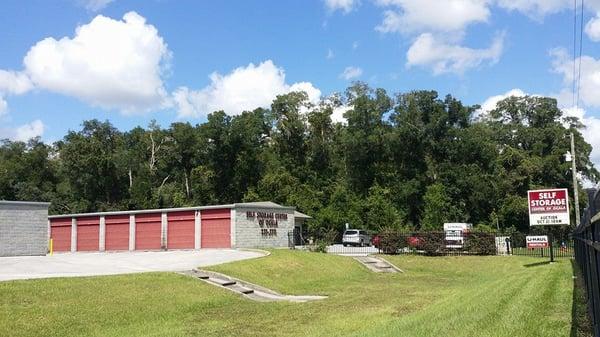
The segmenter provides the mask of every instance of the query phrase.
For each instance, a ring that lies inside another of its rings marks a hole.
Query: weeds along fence
[[[573,235],[575,240],[575,260],[579,268],[581,277],[585,286],[588,309],[595,336],[600,337],[600,193],[588,190],[589,206],[584,212],[582,216],[580,225],[576,228]]]

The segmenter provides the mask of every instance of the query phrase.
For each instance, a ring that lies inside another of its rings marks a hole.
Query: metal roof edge
[[[296,212],[296,207],[292,206],[285,206],[277,204],[276,205],[258,205],[250,203],[235,203],[233,204],[201,206],[172,208],[150,209],[138,210],[114,211],[83,213],[61,214],[47,216],[49,219],[64,218],[70,217],[99,216],[122,215],[129,215],[165,212],[187,211],[196,210],[216,209],[227,208],[248,208],[271,209],[275,209],[290,210]]]
[[[0,204],[15,205],[23,205],[42,206],[48,206],[52,203],[48,202],[44,202],[24,201],[16,201],[4,200],[0,200]]]
[[[187,211],[196,210],[211,209],[234,208],[234,204],[226,204],[222,205],[199,206],[189,207],[170,208],[152,209],[137,210],[117,211],[97,212],[89,213],[76,213],[68,214],[52,215],[48,216],[49,219],[71,217],[96,216],[119,215],[127,215],[166,212]]]
[[[236,208],[253,208],[274,209],[283,209],[296,211],[296,207],[292,206],[285,206],[277,204],[273,205],[264,205],[249,203],[235,203],[233,206]]]

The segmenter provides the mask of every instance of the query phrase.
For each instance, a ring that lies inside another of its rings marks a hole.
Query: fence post
[[[554,262],[553,242],[552,232],[548,233],[549,246],[550,250],[550,261],[551,263]]]

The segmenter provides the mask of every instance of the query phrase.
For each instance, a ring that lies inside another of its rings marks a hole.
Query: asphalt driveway
[[[68,277],[108,275],[160,271],[181,271],[188,270],[198,267],[207,266],[264,256],[262,252],[227,249],[205,249],[207,250],[190,251],[136,252],[92,253],[64,253],[51,256],[0,257],[0,281],[56,277]]]

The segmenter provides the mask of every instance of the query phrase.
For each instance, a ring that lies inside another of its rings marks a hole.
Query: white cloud
[[[33,85],[29,79],[25,74],[12,71],[6,71],[0,69],[0,116],[6,114],[8,110],[8,104],[4,97],[11,95],[17,95],[22,94],[32,89]]]
[[[344,115],[347,111],[352,109],[352,106],[345,105],[341,105],[341,106],[334,107],[331,117],[332,122],[337,123],[347,124],[347,120],[344,116]]]
[[[8,105],[5,99],[1,96],[0,97],[0,116],[2,116],[7,113],[8,109]]]
[[[333,59],[335,56],[334,51],[333,53],[332,49],[328,49],[326,57],[328,59]]]
[[[595,42],[599,42],[600,40],[600,13],[598,13],[595,17],[589,20],[585,27],[585,32],[589,39]]]
[[[352,44],[352,49],[354,50],[358,49],[359,45],[359,42],[358,41],[354,41]]]
[[[497,0],[497,5],[510,11],[517,11],[527,15],[535,19],[540,19],[547,15],[557,13],[566,9],[571,9],[573,5],[573,1],[569,0]]]
[[[22,94],[32,89],[33,85],[29,79],[28,76],[22,73],[11,71],[0,70],[0,93],[11,94],[17,95]]]
[[[321,97],[321,91],[313,86],[312,83],[308,82],[299,82],[293,84],[289,87],[288,92],[299,91],[303,91],[307,94],[309,102],[313,103],[314,104],[318,103]]]
[[[125,113],[143,112],[164,107],[168,96],[164,88],[162,76],[170,57],[170,52],[155,27],[146,23],[145,18],[134,12],[124,14],[123,20],[116,20],[100,15],[96,16],[90,23],[77,27],[74,38],[64,37],[58,40],[50,37],[40,41],[30,48],[23,61],[25,68],[22,72],[0,70],[0,93],[21,94],[34,87],[77,98],[92,105],[108,109],[118,109]]]
[[[355,79],[359,77],[363,74],[363,70],[359,67],[351,66],[347,66],[344,70],[339,76],[344,79],[347,80]]]
[[[585,55],[581,57],[581,72],[580,93],[580,100],[583,105],[590,107],[600,107],[600,77],[600,59],[596,59],[590,56]],[[572,102],[573,65],[573,61],[568,53],[565,49],[557,49],[550,52],[553,57],[553,71],[563,76],[564,87],[558,97],[561,102]],[[579,58],[574,61],[577,66],[579,65]],[[577,74],[580,72],[577,68]]]
[[[570,116],[579,118],[581,122],[585,125],[585,128],[581,131],[584,138],[588,143],[592,145],[592,151],[590,156],[590,160],[597,166],[600,165],[600,119],[593,116],[589,116],[584,109],[580,108],[571,107],[567,107],[562,109],[565,116]]]
[[[481,105],[480,110],[476,111],[476,115],[484,115],[495,109],[498,102],[505,99],[513,96],[520,97],[529,95],[520,89],[516,88],[503,94],[492,96],[485,100]]]
[[[210,75],[211,84],[202,89],[195,91],[185,87],[178,88],[173,95],[173,99],[178,109],[178,117],[199,117],[218,110],[224,110],[227,114],[236,115],[246,110],[250,110],[260,107],[268,107],[276,96],[287,93],[291,91],[302,90],[306,91],[312,104],[317,102],[322,93],[310,83],[302,82],[289,85],[285,83],[285,73],[283,69],[276,66],[270,59],[257,65],[251,63],[245,67],[238,67],[225,76],[215,72]]]
[[[502,34],[496,37],[489,48],[481,49],[476,49],[455,45],[448,44],[444,41],[435,37],[429,33],[423,33],[416,39],[407,52],[407,67],[415,66],[430,67],[435,75],[446,73],[451,73],[462,74],[468,69],[477,67],[484,63],[493,64],[499,60],[503,50],[504,35]]]
[[[582,56],[581,61],[580,106],[577,108],[573,106],[574,99],[572,94],[573,74],[573,61],[566,49],[557,49],[550,52],[553,57],[553,71],[563,76],[563,88],[557,96],[558,102],[563,111],[566,116],[571,116],[578,117],[585,126],[585,129],[581,131],[586,141],[592,145],[593,149],[591,155],[591,159],[596,165],[600,165],[600,119],[587,113],[585,107],[592,107],[596,108],[600,107],[600,98],[598,94],[600,91],[600,59],[596,59],[590,56]],[[575,64],[579,65],[579,59],[575,59]]]
[[[325,0],[325,4],[327,8],[331,11],[341,10],[344,14],[350,13],[359,3],[359,0]]]
[[[110,3],[114,1],[115,0],[83,0],[84,7],[88,10],[93,11],[98,11],[104,8]]]
[[[376,30],[383,33],[388,33],[401,32],[407,30],[406,27],[403,27],[403,16],[397,12],[392,10],[387,10],[382,13],[384,17],[382,21],[379,25],[375,27]]]
[[[43,135],[45,127],[42,121],[38,119],[26,124],[19,126],[15,128],[0,128],[0,139],[9,139],[15,141],[20,141],[27,142],[29,139]]]
[[[490,15],[488,0],[377,0],[377,4],[383,7],[395,8],[384,10],[384,19],[376,28],[378,31],[386,33],[393,32],[408,33],[431,32],[462,32],[469,24],[480,22],[487,22]]]

